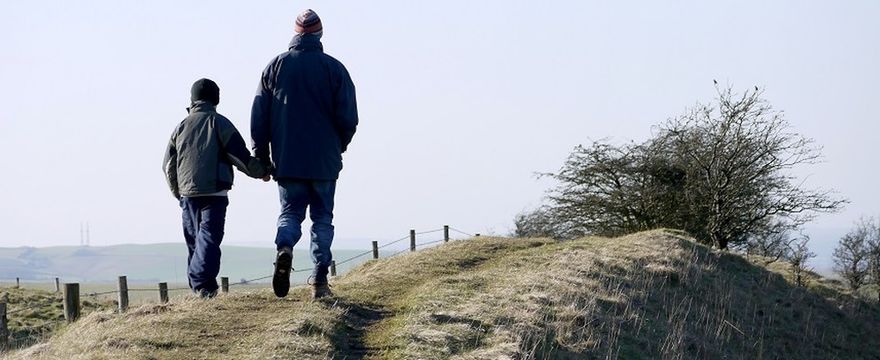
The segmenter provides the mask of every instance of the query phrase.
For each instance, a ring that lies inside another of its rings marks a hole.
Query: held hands
[[[269,165],[270,166],[267,166],[265,174],[262,178],[263,181],[265,182],[269,182],[272,178],[273,172],[274,174],[275,169],[273,166]]]

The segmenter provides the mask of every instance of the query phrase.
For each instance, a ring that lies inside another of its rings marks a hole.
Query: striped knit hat
[[[316,13],[312,9],[307,9],[296,18],[295,27],[295,31],[298,33],[307,34],[311,34],[322,35],[322,24],[320,19]]]

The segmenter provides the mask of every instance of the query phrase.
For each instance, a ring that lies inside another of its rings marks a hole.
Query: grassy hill
[[[279,301],[267,290],[228,294],[209,301],[186,297],[164,305],[145,305],[122,315],[97,311],[68,327],[47,342],[10,355],[14,359],[70,359],[163,358],[200,359],[250,358],[343,359],[440,359],[582,359],[586,358],[669,359],[880,359],[880,311],[875,304],[867,304],[838,291],[833,283],[814,278],[807,289],[795,287],[773,267],[758,266],[737,255],[714,252],[672,231],[654,231],[614,239],[590,238],[561,243],[543,239],[482,238],[455,242],[427,250],[367,263],[332,281],[337,298],[317,302],[307,301],[307,287],[296,287],[288,298]]]

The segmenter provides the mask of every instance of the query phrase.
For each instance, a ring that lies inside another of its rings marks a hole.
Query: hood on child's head
[[[193,83],[191,91],[191,102],[195,103],[197,101],[206,101],[216,106],[219,104],[219,86],[213,81],[206,78],[202,78]]]

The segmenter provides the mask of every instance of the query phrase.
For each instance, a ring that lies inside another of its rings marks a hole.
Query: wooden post
[[[372,247],[373,255],[373,259],[377,259],[379,258],[378,241],[372,241]]]
[[[227,277],[221,277],[221,289],[222,293],[228,293],[229,291],[229,278]]]
[[[7,322],[7,304],[4,302],[0,302],[0,351],[4,350],[4,349],[8,348],[8,338],[9,334]]]
[[[416,251],[416,234],[415,230],[411,229],[410,232],[410,251],[412,252]]]
[[[449,225],[444,225],[443,230],[444,238],[444,242],[448,242],[450,238],[449,235]]]
[[[15,288],[20,288],[20,278],[16,277],[16,283]]]
[[[330,274],[333,278],[334,277],[338,274],[337,273],[335,259],[331,261],[330,270]]]
[[[69,322],[73,322],[79,318],[80,314],[80,302],[79,283],[65,283],[63,289],[63,298],[64,302],[63,307],[65,319]]]
[[[168,302],[168,290],[167,283],[165,282],[161,282],[158,284],[159,290],[159,299],[160,303],[164,304]]]
[[[59,277],[55,277],[55,292],[58,293],[61,291],[60,286],[60,281]]]
[[[127,311],[129,304],[129,297],[127,283],[127,276],[118,276],[118,310],[121,313]]]

